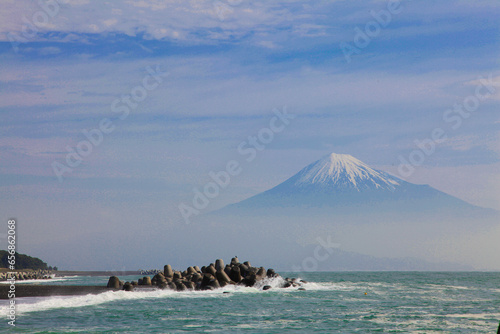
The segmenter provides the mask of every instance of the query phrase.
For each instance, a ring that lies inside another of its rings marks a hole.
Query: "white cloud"
[[[12,137],[7,138],[0,138],[0,148],[7,149],[11,149],[17,152],[33,157],[45,157],[54,153],[62,151],[62,147],[59,146],[60,142],[58,139],[50,138],[34,138]]]
[[[448,147],[456,151],[467,151],[477,146],[484,144],[484,141],[480,140],[479,136],[473,135],[469,135],[465,136],[459,136],[451,137],[447,138],[444,142],[440,144],[440,147]]]
[[[40,49],[39,50],[39,54],[43,56],[48,55],[53,55],[61,53],[61,49],[57,47],[45,47]]]
[[[261,41],[256,44],[265,48],[271,49],[275,49],[279,47],[272,41]]]
[[[294,32],[300,36],[311,37],[326,36],[328,27],[324,25],[321,25],[305,23],[304,24],[300,24],[296,26],[295,25]]]
[[[480,92],[480,94],[486,94],[490,93],[493,94],[487,98],[491,99],[500,100],[500,75],[496,75],[492,72],[491,72],[484,75],[477,79],[465,82],[465,85],[480,87],[484,87]]]
[[[119,21],[115,18],[111,18],[113,19],[108,19],[103,21],[104,25],[107,25],[105,26],[110,27],[116,25],[118,22]]]
[[[488,144],[488,147],[491,151],[496,152],[500,157],[500,131],[498,131],[496,137],[491,140]],[[496,123],[500,123],[500,122],[496,122]]]
[[[258,3],[242,2],[224,2],[226,9],[222,18],[216,6],[217,1],[196,1],[174,0],[107,2],[100,3],[97,11],[95,4],[84,1],[76,2],[72,1],[64,2],[59,1],[60,5],[56,8],[50,9],[50,13],[42,7],[36,6],[33,2],[25,0],[17,0],[2,4],[3,8],[9,15],[0,20],[0,35],[3,41],[8,41],[7,33],[14,33],[22,36],[27,23],[32,24],[36,22],[33,18],[39,13],[49,18],[47,22],[35,25],[38,32],[47,32],[54,31],[66,33],[103,33],[114,31],[133,36],[140,30],[155,39],[174,38],[185,38],[191,41],[196,39],[193,33],[209,29],[221,28],[226,36],[241,34],[238,30],[247,30],[265,26],[275,26],[291,15],[281,15],[288,10],[265,2]],[[39,36],[31,36],[28,40],[38,40]]]
[[[466,135],[460,135],[447,138],[444,142],[439,144],[439,147],[447,147],[455,151],[465,152],[477,147],[482,147],[496,153],[500,156],[500,132],[489,136],[484,134]]]
[[[251,45],[258,45],[268,48],[274,48],[296,38],[328,40],[333,44],[352,40],[354,35],[353,26],[362,26],[373,19],[366,7],[376,11],[385,8],[384,3],[371,2],[361,8],[359,3],[346,5],[345,1],[297,1],[293,0],[269,1],[262,0],[250,1],[214,0],[205,1],[187,0],[115,1],[100,2],[98,7],[94,2],[58,0],[59,7],[48,16],[48,21],[36,27],[37,33],[25,39],[32,41],[45,40],[40,33],[55,32],[71,35],[71,40],[80,40],[84,42],[87,37],[82,34],[105,34],[111,32],[125,34],[129,36],[143,35],[145,40],[171,40],[193,44],[210,44],[218,42],[238,39],[243,40]],[[395,20],[404,16],[413,18],[396,25],[389,25],[377,39],[386,40],[416,36],[450,33],[469,29],[469,25],[441,19],[448,16],[464,15],[476,11],[480,14],[496,4],[484,1],[478,7],[465,2],[457,4],[453,1],[446,1],[429,7],[405,2],[403,12]],[[19,38],[25,38],[23,32],[28,22],[32,24],[37,13],[45,14],[44,9],[36,2],[24,0],[2,2],[4,12],[9,14],[0,20],[0,40],[9,41],[8,33],[15,34]],[[420,24],[432,20],[434,24]],[[449,6],[454,6],[451,12]]]
[[[20,86],[14,91],[0,90],[0,107],[59,106],[93,103],[94,107],[85,113],[102,112],[98,105],[107,110],[115,98],[127,93],[142,80],[147,66],[161,65],[161,68],[172,73],[147,100],[151,113],[171,114],[186,116],[200,116],[204,115],[219,116],[261,114],[278,106],[292,105],[303,114],[316,113],[320,110],[327,110],[331,113],[344,112],[348,106],[349,110],[365,109],[369,105],[374,117],[397,113],[394,106],[404,106],[405,110],[435,108],[436,104],[450,105],[456,98],[445,89],[474,76],[467,73],[446,72],[426,73],[410,77],[375,70],[349,73],[336,73],[327,68],[294,68],[281,73],[267,74],[265,68],[258,69],[262,74],[255,74],[256,68],[236,64],[229,58],[218,56],[206,57],[174,57],[116,61],[98,59],[37,61],[22,65],[30,74],[29,79],[20,76],[15,64],[3,70],[3,84]],[[38,85],[43,91],[32,92],[21,88],[25,85]],[[74,114],[83,111],[75,109]]]

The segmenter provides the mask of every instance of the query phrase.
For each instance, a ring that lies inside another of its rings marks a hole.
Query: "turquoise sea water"
[[[107,333],[296,333],[496,333],[500,317],[500,273],[412,272],[348,272],[322,273],[281,274],[285,277],[299,277],[310,282],[306,286],[307,291],[299,291],[295,288],[266,290],[240,287],[228,287],[214,291],[175,292],[166,290],[142,292],[108,292],[98,295],[66,297],[17,298],[17,327],[8,329],[6,313],[6,301],[2,301],[4,319],[0,328],[13,332],[28,333],[67,333],[72,332]],[[58,280],[57,284],[106,284],[108,277],[69,277]],[[125,276],[119,278],[133,281],[139,277]]]

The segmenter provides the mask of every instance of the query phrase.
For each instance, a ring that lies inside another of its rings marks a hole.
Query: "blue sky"
[[[500,157],[498,103],[500,99],[499,42],[498,20],[500,8],[498,1],[401,1],[385,27],[380,27],[348,62],[341,48],[342,42],[354,46],[358,28],[362,31],[375,22],[372,12],[388,11],[388,1],[106,1],[48,1],[45,8],[35,1],[2,1],[0,29],[0,206],[3,218],[15,217],[20,221],[19,251],[38,255],[61,267],[72,267],[74,254],[61,259],[56,250],[70,245],[89,258],[120,244],[106,241],[113,235],[127,242],[137,255],[128,262],[107,262],[106,267],[137,266],[145,251],[140,238],[156,246],[181,221],[177,205],[191,200],[194,187],[202,187],[209,179],[208,172],[222,170],[230,160],[243,160],[236,147],[268,125],[275,109],[286,110],[296,116],[236,178],[210,203],[212,209],[237,201],[278,184],[311,162],[331,152],[348,153],[369,164],[397,175],[400,156],[408,158],[417,147],[414,140],[425,140],[437,128],[442,128],[447,136],[407,180],[427,184],[478,205],[500,209]],[[73,148],[86,139],[82,132],[97,128],[103,119],[110,119],[115,127],[60,183],[53,171],[53,161],[64,163],[68,147]],[[490,78],[496,88],[455,130],[443,118],[444,112],[474,94],[481,77]],[[142,85],[150,67],[168,73],[123,120],[112,109],[112,103]],[[84,265],[92,270],[98,262],[88,260]]]

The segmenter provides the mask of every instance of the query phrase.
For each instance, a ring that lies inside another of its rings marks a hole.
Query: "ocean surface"
[[[17,298],[17,319],[15,329],[8,326],[6,306],[8,301],[1,301],[3,319],[0,327],[2,331],[25,333],[68,333],[75,332],[98,333],[337,333],[496,333],[500,318],[500,273],[469,272],[465,273],[449,272],[327,272],[294,274],[281,272],[282,277],[299,277],[310,282],[305,285],[307,291],[300,291],[295,288],[263,290],[255,288],[231,287],[213,291],[174,292],[167,290],[136,292],[108,292],[98,295],[65,297]],[[74,277],[56,278],[51,284],[78,284],[87,285],[106,284],[108,277]],[[122,276],[122,280],[135,280],[140,276]]]

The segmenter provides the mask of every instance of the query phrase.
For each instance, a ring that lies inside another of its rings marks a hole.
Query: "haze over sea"
[[[175,292],[170,290],[159,290],[143,292],[108,292],[97,295],[63,297],[17,298],[18,321],[12,332],[61,333],[73,332],[112,333],[181,333],[185,332],[248,333],[372,333],[492,333],[496,331],[500,317],[500,274],[491,272],[315,272],[311,273],[282,273],[283,277],[299,277],[310,282],[305,285],[307,291],[300,291],[295,288],[262,290],[257,288],[229,287],[212,291]],[[105,284],[108,277],[90,277],[74,276],[60,279],[57,284],[88,285]],[[122,276],[123,280],[136,280],[138,276]],[[4,309],[7,302],[1,301]]]

